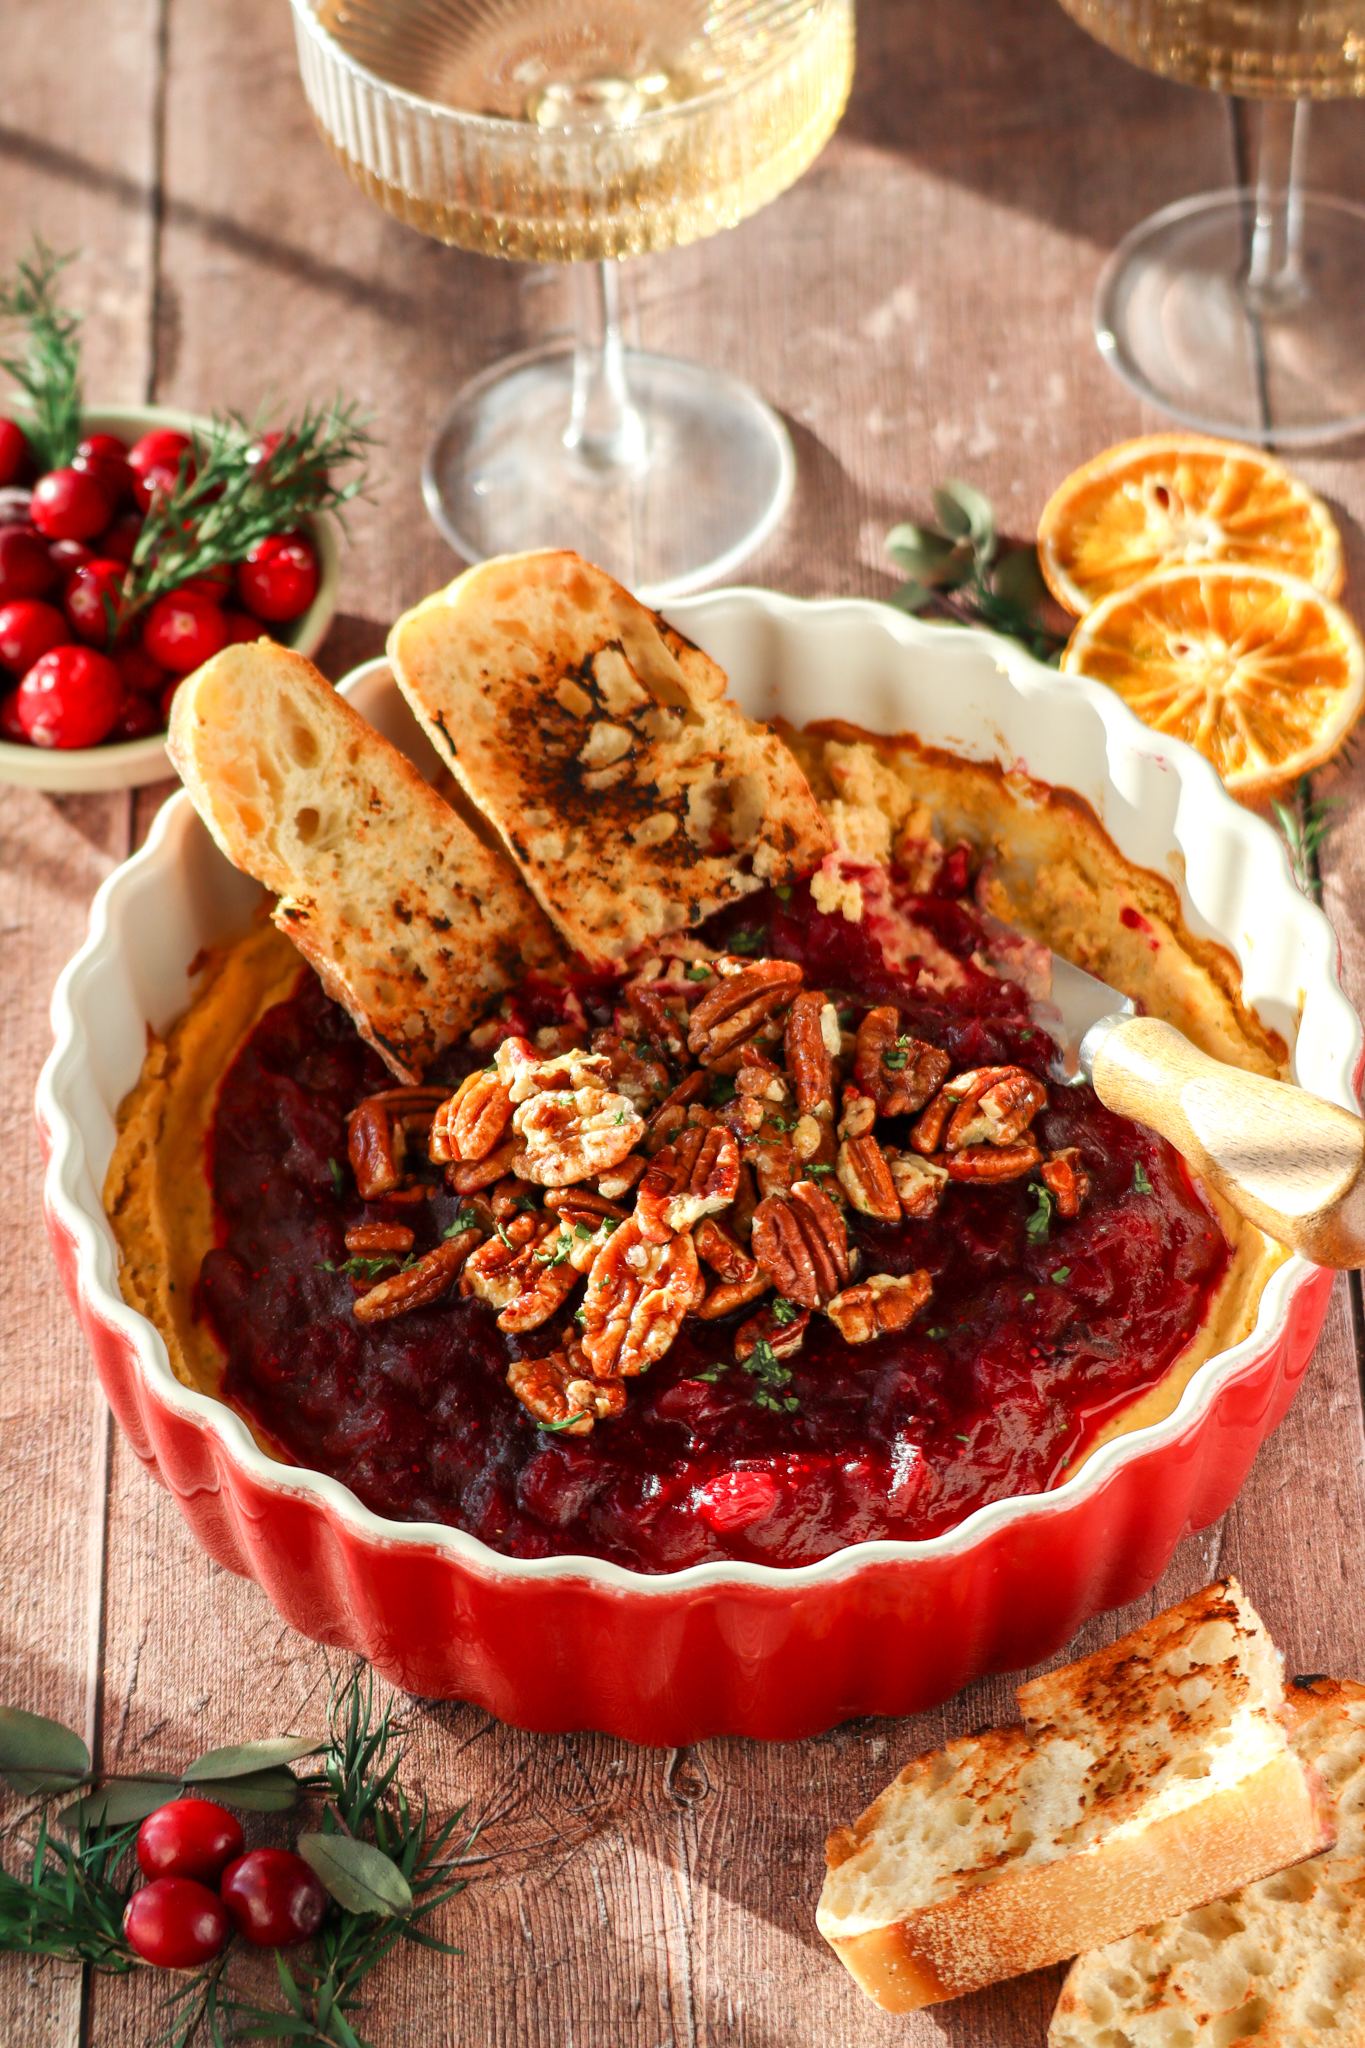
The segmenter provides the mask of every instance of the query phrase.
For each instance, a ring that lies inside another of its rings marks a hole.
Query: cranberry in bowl
[[[734,1360],[660,1359],[632,1388],[636,1493],[604,1524],[572,1471],[615,1424],[597,1419],[590,1434],[496,1424],[520,1458],[507,1497],[565,1540],[535,1545],[492,1520],[476,1531],[442,1518],[438,1488],[406,1497],[361,1439],[400,1441],[399,1412],[342,1413],[322,1399],[310,1425],[354,1455],[349,1482],[297,1460],[280,1410],[272,1430],[266,1358],[234,1408],[185,1383],[152,1325],[119,1292],[114,1239],[93,1191],[109,1164],[113,1114],[138,1075],[147,1023],[164,1033],[188,1005],[197,950],[242,931],[258,893],[214,853],[184,798],[167,808],[148,847],[108,884],[56,1000],[58,1042],[39,1095],[49,1152],[48,1225],[116,1414],[140,1454],[174,1491],[199,1538],[220,1561],[257,1576],[287,1620],[324,1640],[358,1648],[410,1690],[478,1699],[505,1718],[538,1729],[597,1726],[656,1743],[722,1731],[793,1737],[857,1713],[910,1711],[946,1695],[980,1672],[1036,1661],[1065,1641],[1091,1612],[1137,1597],[1185,1532],[1222,1512],[1282,1411],[1316,1340],[1327,1280],[1300,1260],[1278,1262],[1260,1290],[1253,1329],[1193,1363],[1187,1380],[1107,1439],[1103,1397],[1073,1412],[1018,1474],[1025,1489],[993,1497],[982,1435],[999,1411],[1004,1378],[1018,1414],[1046,1395],[1046,1372],[1028,1350],[1055,1350],[1060,1322],[1082,1314],[1094,1339],[1122,1346],[1097,1307],[1106,1268],[1090,1238],[1074,1258],[1055,1253],[1056,1238],[1029,1243],[1035,1203],[1016,1183],[1000,1199],[973,1190],[975,1258],[1000,1256],[1030,1325],[1021,1357],[997,1349],[974,1409],[963,1389],[983,1342],[959,1232],[909,1265],[888,1235],[877,1269],[894,1280],[927,1269],[943,1318],[912,1325],[897,1362],[894,1332],[872,1393],[890,1416],[908,1379],[925,1385],[933,1346],[949,1391],[917,1448],[939,1491],[928,1494],[894,1428],[838,1489],[853,1505],[829,1535],[777,1509],[802,1498],[785,1404],[794,1394],[813,1460],[856,1468],[860,1453],[823,1396],[816,1352],[782,1359],[781,1325],[766,1339],[777,1371],[753,1374]],[[1361,1036],[1335,982],[1335,945],[1322,916],[1294,890],[1274,835],[1223,798],[1208,770],[1184,751],[1160,751],[1107,692],[1064,681],[979,635],[907,621],[869,604],[810,605],[738,591],[675,606],[675,617],[726,669],[748,712],[804,725],[837,710],[866,733],[915,733],[926,803],[965,841],[992,817],[992,857],[1002,890],[1012,887],[1011,862],[1090,889],[1086,916],[1072,923],[1083,961],[1117,982],[1142,971],[1117,876],[1167,874],[1172,850],[1185,854],[1184,896],[1167,883],[1138,897],[1149,926],[1164,904],[1171,941],[1203,961],[1222,992],[1212,1030],[1245,1033],[1243,1057],[1273,1058],[1275,1036],[1291,1045],[1296,1076],[1346,1104]],[[1209,1296],[1223,1255],[1175,1161],[1114,1153],[1107,1182],[1054,1231],[1097,1232],[1104,1221],[1154,1206],[1180,1288]],[[759,941],[774,959],[807,945],[802,971],[823,990],[853,971],[808,949],[840,930],[835,874],[804,921],[775,908]],[[661,1549],[623,1543],[665,1486],[650,1490],[664,1431],[687,1478],[700,1558],[669,1548],[674,1502],[653,1516]],[[418,756],[421,745],[382,665],[347,686],[359,708]],[[970,962],[955,918],[970,910],[952,875],[914,893],[944,955]],[[1066,1104],[1035,1112],[1040,1164],[1078,1149],[1103,1178],[1104,1145],[1052,1121]],[[103,960],[118,958],[129,989],[124,1012],[95,1022],[90,992]],[[341,1040],[303,1052],[344,1094],[372,1077],[340,1074]],[[80,1032],[97,1029],[106,1091],[97,1114]],[[1106,874],[1082,822],[1091,812],[1125,864]],[[486,1423],[476,1406],[451,1434],[452,1456]],[[901,1516],[858,1526],[857,1510],[893,1500]],[[963,1037],[954,1072],[989,1062]],[[421,1377],[421,1357],[406,1355],[389,1380]],[[861,1218],[851,1232],[866,1242],[892,1227]],[[1155,1286],[1146,1306],[1160,1319],[1173,1299]],[[326,1037],[325,1013],[291,1020]],[[211,1311],[225,1323],[233,1311],[229,1288]],[[326,1291],[346,1282],[319,1272],[308,1283]],[[1022,1011],[992,1029],[1030,1030]]]

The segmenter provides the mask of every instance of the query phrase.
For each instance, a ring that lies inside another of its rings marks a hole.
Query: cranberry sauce
[[[561,1346],[578,1293],[551,1323],[520,1338],[503,1335],[489,1306],[454,1294],[436,1305],[363,1328],[353,1319],[342,1235],[360,1220],[402,1220],[415,1228],[418,1253],[437,1243],[463,1205],[447,1193],[406,1206],[358,1200],[347,1163],[346,1111],[389,1077],[308,971],[293,996],[262,1018],[224,1079],[210,1145],[220,1244],[202,1264],[202,1304],[228,1356],[225,1391],[302,1464],[335,1475],[380,1515],[457,1525],[511,1556],[588,1553],[654,1572],[726,1557],[797,1566],[861,1539],[933,1536],[985,1502],[1054,1485],[1114,1409],[1157,1381],[1197,1328],[1227,1264],[1228,1246],[1177,1154],[1160,1139],[1101,1108],[1090,1088],[1052,1087],[1035,1129],[1046,1148],[1078,1147],[1093,1188],[1078,1218],[1060,1221],[1033,1177],[995,1186],[950,1185],[932,1218],[885,1226],[849,1212],[863,1273],[929,1271],[934,1295],[907,1330],[853,1347],[820,1315],[789,1363],[754,1373],[733,1363],[734,1325],[688,1318],[670,1352],[630,1386],[624,1415],[576,1438],[540,1429],[504,1384],[508,1361]],[[1022,989],[985,970],[986,930],[967,899],[910,897],[874,873],[880,911],[857,924],[816,910],[807,887],[757,896],[713,921],[706,936],[730,949],[793,959],[856,1020],[871,1003],[897,1004],[911,1033],[945,1047],[957,1068],[1011,1061],[1044,1076],[1050,1043],[1032,1024]],[[563,1018],[567,992],[544,984],[519,992],[510,1027],[526,1032]],[[592,1025],[609,1022],[617,983],[580,977],[572,989]],[[453,1081],[488,1057],[464,1049],[431,1078]],[[888,911],[900,919],[898,943],[883,950]]]

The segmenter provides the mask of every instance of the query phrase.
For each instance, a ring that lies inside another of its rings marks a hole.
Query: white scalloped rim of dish
[[[1324,914],[1295,888],[1283,847],[1269,825],[1232,802],[1202,757],[1145,729],[1111,691],[1082,679],[1063,678],[997,637],[922,622],[866,600],[803,601],[745,588],[674,602],[668,615],[727,669],[732,693],[749,714],[805,724],[833,712],[872,731],[907,731],[967,758],[1017,763],[1038,779],[1077,792],[1092,805],[1124,855],[1178,884],[1190,929],[1220,939],[1238,958],[1248,1001],[1291,1045],[1299,1083],[1353,1110],[1362,1028],[1338,983],[1338,942]],[[441,1524],[395,1522],[372,1513],[338,1480],[267,1459],[233,1410],[175,1380],[161,1335],[119,1295],[116,1244],[98,1196],[115,1138],[115,1110],[142,1069],[146,1022],[164,1032],[194,993],[186,968],[203,944],[243,928],[261,893],[219,855],[183,791],[164,805],[146,846],[107,878],[93,902],[89,937],[59,978],[52,1003],[55,1044],[38,1082],[38,1112],[51,1137],[46,1199],[76,1247],[81,1284],[94,1311],[128,1338],[157,1400],[217,1438],[232,1462],[272,1490],[307,1494],[366,1539],[446,1550],[488,1577],[572,1577],[647,1594],[728,1582],[794,1589],[854,1572],[871,1562],[952,1556],[1025,1518],[1062,1511],[1138,1452],[1176,1442],[1286,1324],[1294,1296],[1315,1270],[1294,1255],[1269,1278],[1253,1333],[1197,1369],[1170,1417],[1109,1442],[1060,1488],[985,1504],[944,1535],[918,1542],[879,1540],[846,1547],[815,1563],[789,1568],[722,1560],[654,1576],[581,1555],[521,1561],[493,1551],[470,1534]],[[354,671],[340,688],[389,737],[410,745],[416,729],[382,659]]]
[[[131,741],[78,749],[52,749],[0,741],[0,783],[24,786],[51,794],[84,794],[137,788],[173,777],[162,733]],[[303,522],[318,554],[319,587],[312,605],[294,626],[285,644],[310,657],[321,646],[336,610],[339,582],[339,552],[334,522],[325,516]],[[83,431],[113,433],[130,441],[159,428],[206,436],[214,423],[205,417],[158,406],[91,408],[82,415]],[[7,402],[6,409],[22,421],[22,407]]]

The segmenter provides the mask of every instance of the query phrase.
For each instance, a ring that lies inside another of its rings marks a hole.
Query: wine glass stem
[[[619,316],[619,277],[615,260],[571,264],[574,317],[574,375],[571,417],[563,438],[565,447],[593,470],[605,472],[637,468],[644,460],[646,440],[643,422],[632,402],[627,382]]]
[[[1268,99],[1261,102],[1261,126],[1255,189],[1255,213],[1248,268],[1243,290],[1246,302],[1253,311],[1269,312],[1302,298],[1307,290],[1302,268],[1302,179],[1306,153],[1310,102]]]

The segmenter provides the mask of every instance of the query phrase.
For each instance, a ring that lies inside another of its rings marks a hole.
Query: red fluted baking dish
[[[177,1383],[158,1333],[118,1295],[116,1247],[99,1200],[118,1104],[139,1073],[148,1022],[163,1031],[191,1000],[190,964],[201,946],[243,926],[259,893],[226,865],[182,794],[166,806],[146,847],[99,890],[87,942],[63,974],[53,1000],[54,1048],[39,1081],[37,1112],[47,1163],[44,1212],[60,1268],[120,1427],[140,1458],[171,1490],[197,1539],[221,1564],[256,1578],[285,1619],[313,1638],[360,1652],[410,1693],[471,1699],[514,1724],[548,1732],[592,1726],[650,1744],[678,1744],[720,1732],[793,1739],[862,1713],[902,1714],[932,1706],[984,1671],[1022,1668],[1059,1648],[1089,1616],[1137,1597],[1158,1579],[1179,1539],[1226,1509],[1308,1365],[1325,1315],[1331,1276],[1293,1257],[1270,1278],[1253,1334],[1197,1371],[1172,1417],[1110,1443],[1057,1491],[993,1503],[931,1542],[867,1542],[795,1570],[725,1562],[652,1577],[594,1559],[510,1560],[455,1529],[382,1520],[330,1477],[268,1461],[232,1410]],[[1144,730],[1109,691],[1047,671],[1014,647],[854,601],[812,604],[744,590],[679,602],[669,614],[727,668],[734,693],[749,712],[796,722],[837,715],[873,730],[908,731],[969,758],[1018,762],[1039,779],[1081,793],[1129,859],[1178,879],[1191,928],[1221,938],[1240,960],[1247,999],[1292,1044],[1298,1080],[1351,1107],[1363,1057],[1360,1025],[1338,986],[1336,942],[1322,914],[1296,890],[1276,835],[1232,802],[1199,757]],[[421,758],[421,745],[382,663],[369,665],[344,686],[366,715]]]

